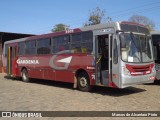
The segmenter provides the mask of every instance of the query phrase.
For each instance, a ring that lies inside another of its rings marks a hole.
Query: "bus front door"
[[[109,66],[110,68],[109,63],[109,51],[110,53],[109,48],[110,50],[109,42],[110,44],[109,40],[109,36],[108,34],[106,35],[100,35],[96,36],[96,84],[99,85],[99,84],[107,86],[109,83]]]
[[[10,46],[8,47],[7,56],[7,75],[12,76],[16,76],[17,74],[17,61],[16,63],[17,57],[17,46]]]
[[[118,58],[118,49],[116,37],[112,34],[108,34],[104,35],[100,35],[96,36],[95,40],[96,40],[95,48],[96,54],[96,84],[99,85],[99,84],[101,85],[113,87],[120,87],[119,69]]]

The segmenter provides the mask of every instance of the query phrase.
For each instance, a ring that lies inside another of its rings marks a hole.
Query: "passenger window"
[[[61,36],[53,38],[52,52],[55,53],[66,50],[70,50],[70,39],[69,35],[64,35],[66,36]]]
[[[31,41],[26,41],[26,45],[25,43],[26,47],[25,50],[25,54],[29,55],[33,55],[36,54],[36,41],[34,40],[29,40]]]
[[[85,32],[83,33],[82,34],[82,41],[85,42],[92,42],[93,38],[92,35],[93,37],[92,32]]]
[[[72,43],[80,43],[82,38],[80,37],[82,37],[81,34],[76,34],[72,35]]]
[[[91,53],[92,52],[93,44],[93,37],[92,32],[82,32],[84,33],[73,34],[72,37],[72,41],[71,48],[74,54],[75,53]]]
[[[24,42],[20,42],[19,44],[18,42],[18,55],[24,55],[25,51],[25,46]]]
[[[50,54],[50,53],[51,49],[50,51],[51,42],[50,38],[45,38],[43,39],[37,40],[37,54]]]

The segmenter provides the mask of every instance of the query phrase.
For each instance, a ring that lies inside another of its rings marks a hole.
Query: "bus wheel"
[[[80,74],[80,76],[79,74],[77,78],[78,82],[78,89],[85,92],[89,92],[91,89],[90,82],[89,81],[89,77],[87,73],[84,72]]]
[[[28,71],[25,69],[23,69],[22,72],[22,80],[25,82],[29,82]]]

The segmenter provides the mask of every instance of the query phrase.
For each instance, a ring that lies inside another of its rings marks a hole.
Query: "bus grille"
[[[126,68],[130,71],[131,75],[138,76],[136,75],[141,75],[150,74],[152,71],[152,67],[153,69],[154,64],[145,65],[139,66],[132,65],[126,64]]]
[[[135,73],[136,72],[143,72],[151,70],[150,69],[150,65],[145,65],[147,66],[139,66],[141,67],[137,66],[132,67]]]

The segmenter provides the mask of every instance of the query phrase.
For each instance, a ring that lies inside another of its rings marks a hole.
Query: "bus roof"
[[[84,31],[88,31],[100,29],[106,28],[106,26],[109,27],[114,27],[115,29],[119,29],[117,28],[116,28],[116,24],[118,24],[118,22],[110,22],[108,23],[100,24],[89,26],[84,27],[80,28],[78,28],[70,30],[63,31],[50,33],[48,34],[44,34],[30,37],[29,39],[37,39],[51,37],[57,36],[64,35],[72,33],[76,33]]]
[[[117,28],[116,28],[116,24],[118,24],[118,22],[110,22],[108,23],[100,24],[89,26],[84,27],[80,28],[78,28],[71,30],[64,31],[56,32],[45,34],[33,36],[24,38],[17,39],[5,42],[7,44],[8,43],[19,42],[27,40],[39,39],[43,38],[47,38],[56,36],[65,35],[72,33],[76,33],[84,31],[94,30],[106,28],[106,26],[109,27],[114,27],[115,29],[119,29]]]
[[[160,34],[160,31],[156,30],[158,31],[151,31],[151,35],[153,35]]]
[[[7,44],[17,42],[21,42],[26,40],[30,37],[25,37],[27,38],[23,38],[12,40],[4,42],[4,44]]]
[[[50,33],[46,34],[38,35],[25,38],[17,39],[11,41],[7,41],[6,43],[21,42],[21,41],[30,40],[45,38],[53,37],[55,36],[66,35],[72,33],[76,33],[84,31],[90,31],[94,30],[103,29],[107,27],[108,28],[113,28],[117,30],[120,30],[120,28],[119,24],[127,24],[140,26],[142,27],[143,25],[136,23],[123,21],[121,22],[111,22],[100,24],[88,26],[80,28],[78,28],[70,30],[63,31]]]

